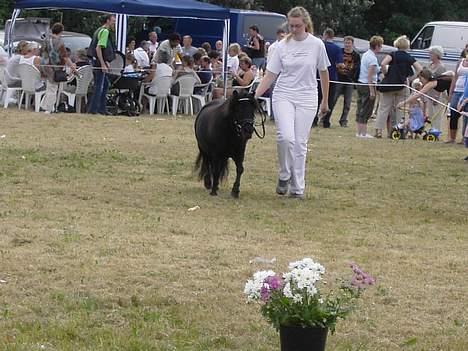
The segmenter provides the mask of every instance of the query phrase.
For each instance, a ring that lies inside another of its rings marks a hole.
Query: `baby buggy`
[[[139,116],[140,111],[140,106],[138,102],[138,95],[140,90],[140,86],[143,79],[143,74],[138,72],[132,72],[130,73],[123,73],[119,76],[112,78],[107,99],[107,111],[112,115]]]
[[[430,128],[429,130],[426,130],[426,124],[432,123],[424,117],[422,110],[418,107],[411,107],[409,110],[409,120],[407,121],[404,117],[394,126],[392,130],[391,137],[394,140],[406,139],[408,134],[412,134],[414,136],[421,136],[423,140],[426,140],[430,142],[434,142],[438,140],[442,132],[434,128]]]
[[[108,75],[110,83],[109,90],[107,97],[107,112],[112,115],[138,116],[141,109],[138,100],[141,83],[144,78],[145,73],[141,72],[123,72],[125,60],[123,54],[118,52],[115,59],[111,64],[111,68]]]

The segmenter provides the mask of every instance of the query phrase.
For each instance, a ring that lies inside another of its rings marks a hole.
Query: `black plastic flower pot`
[[[306,327],[306,328],[294,326],[280,326],[280,335],[281,351],[324,351],[328,332],[328,328],[312,327]]]

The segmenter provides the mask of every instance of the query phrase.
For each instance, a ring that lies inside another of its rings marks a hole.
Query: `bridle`
[[[251,120],[244,119],[240,121],[234,118],[234,125],[237,135],[241,136],[243,128],[248,126],[253,128],[255,133],[260,139],[264,138],[266,133],[265,128],[266,115],[265,113],[256,99],[254,99],[255,105],[254,118]],[[247,102],[251,104],[252,98],[246,97],[245,98],[241,98],[236,101],[240,102]],[[255,112],[259,112],[261,117],[260,123],[258,124],[255,123]],[[258,127],[261,126],[262,132],[260,135],[256,127]]]

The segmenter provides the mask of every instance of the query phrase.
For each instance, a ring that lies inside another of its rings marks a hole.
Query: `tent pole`
[[[116,36],[117,50],[125,54],[127,35],[127,29],[128,15],[124,14],[116,14]]]
[[[13,42],[12,37],[14,32],[14,28],[16,21],[16,20],[19,15],[21,11],[21,9],[14,9],[11,20],[11,22],[10,26],[8,30],[7,37],[7,45],[9,57],[13,56],[12,55],[13,47]]]
[[[224,23],[223,40],[223,46],[222,51],[223,63],[222,68],[223,66],[222,72],[223,76],[224,90],[223,94],[225,99],[227,95],[227,74],[228,76],[227,67],[227,58],[229,42],[230,24],[230,19],[225,19]]]

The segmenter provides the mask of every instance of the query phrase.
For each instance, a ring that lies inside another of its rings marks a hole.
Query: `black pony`
[[[251,138],[254,131],[258,134],[255,129],[255,113],[259,107],[257,102],[252,94],[234,91],[232,96],[226,100],[215,100],[208,104],[199,112],[195,121],[195,133],[199,149],[199,153],[195,165],[195,169],[199,174],[199,179],[204,181],[205,188],[211,190],[210,195],[217,195],[220,180],[227,176],[228,166],[228,158],[232,158],[236,166],[236,178],[231,193],[232,197],[239,198],[240,179],[244,170],[243,163],[247,141]],[[262,127],[264,121],[262,114]]]

